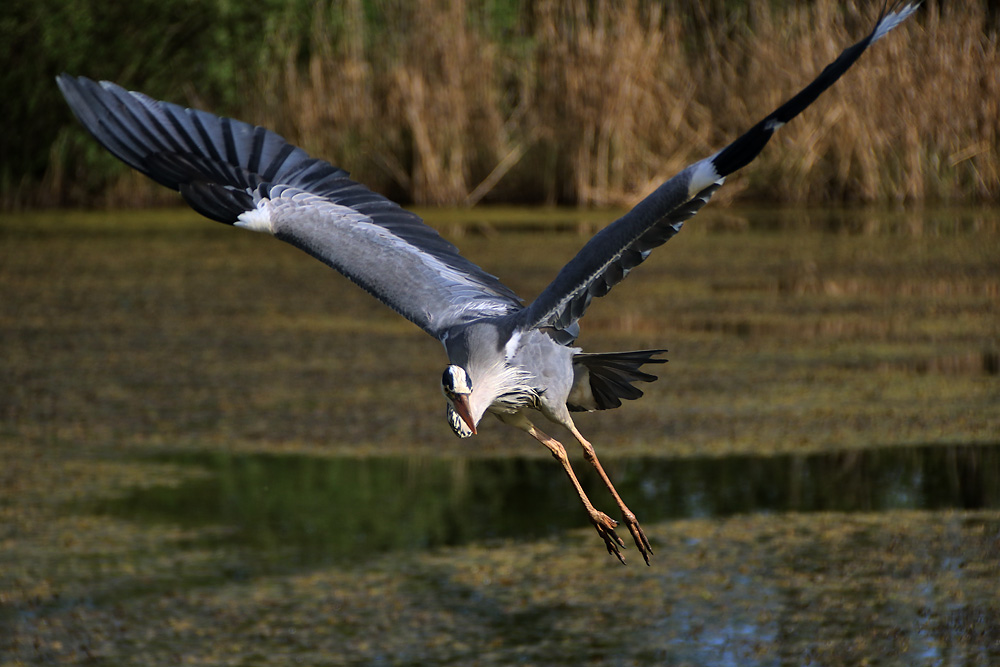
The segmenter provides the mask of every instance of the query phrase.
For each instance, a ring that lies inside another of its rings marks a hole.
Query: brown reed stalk
[[[844,48],[869,30],[881,3],[868,0],[733,3],[722,0],[596,0],[589,2],[486,3],[457,0],[321,0],[315,3],[308,34],[280,28],[268,37],[243,117],[275,128],[310,151],[353,171],[356,178],[393,197],[423,204],[462,204],[481,200],[562,203],[592,206],[629,205],[687,164],[722,147],[805,84]],[[1000,27],[986,0],[951,3],[929,0],[913,19],[870,51],[829,93],[782,131],[752,167],[733,176],[721,197],[796,203],[922,201],[926,202],[1000,201]],[[502,4],[517,14],[500,29],[488,9]]]

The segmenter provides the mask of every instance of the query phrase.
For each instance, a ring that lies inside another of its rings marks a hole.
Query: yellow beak
[[[468,396],[466,393],[455,397],[453,403],[456,411],[470,429],[474,435],[478,433],[472,415]]]

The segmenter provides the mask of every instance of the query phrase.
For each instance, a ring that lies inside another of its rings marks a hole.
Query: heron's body
[[[558,459],[610,553],[624,561],[619,548],[625,544],[613,531],[618,523],[594,507],[579,484],[562,444],[539,430],[530,419],[536,411],[570,431],[612,495],[637,546],[648,564],[652,550],[636,519],[605,474],[590,443],[576,430],[570,411],[610,409],[643,394],[633,383],[655,380],[640,367],[661,362],[661,349],[588,355],[575,346],[580,320],[592,298],[604,295],[703,206],[728,175],[753,160],[776,130],[800,113],[841,76],[868,47],[908,17],[919,3],[898,3],[883,12],[869,36],[841,53],[814,81],[723,150],[680,171],[623,217],[593,237],[531,304],[526,306],[509,288],[468,260],[413,214],[349,179],[346,172],[307,154],[266,129],[127,92],[114,84],[61,75],[57,82],[76,116],[103,146],[132,167],[180,193],[192,207],[209,218],[277,237],[327,263],[444,344],[449,363],[442,377],[449,424],[460,437],[473,436],[487,411],[536,438]]]

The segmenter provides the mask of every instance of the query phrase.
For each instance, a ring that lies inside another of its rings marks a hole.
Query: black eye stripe
[[[446,368],[442,375],[441,384],[443,391],[455,393],[467,393],[467,391],[471,391],[472,383],[466,371],[460,367],[452,365]],[[459,388],[463,389],[459,392]]]

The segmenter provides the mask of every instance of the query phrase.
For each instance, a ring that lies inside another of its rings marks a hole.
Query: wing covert
[[[460,255],[459,251],[414,214],[350,179],[347,172],[309,154],[267,129],[130,92],[110,82],[96,82],[63,74],[57,77],[58,85],[78,120],[106,149],[131,167],[167,187],[179,191],[187,203],[204,216],[220,222],[271,233],[328,264],[434,336],[441,337],[448,327],[478,317],[503,315],[521,308],[520,299],[497,279]]]
[[[547,327],[564,330],[580,318],[593,298],[605,295],[635,267],[647,258],[651,250],[667,241],[679,231],[684,221],[695,215],[723,183],[726,176],[751,162],[761,151],[775,132],[805,109],[846,72],[869,46],[906,20],[921,2],[896,2],[884,7],[872,31],[863,39],[845,50],[803,89],[726,147],[710,157],[689,166],[667,181],[625,215],[594,236],[530,305],[513,316],[513,326],[520,330]]]

